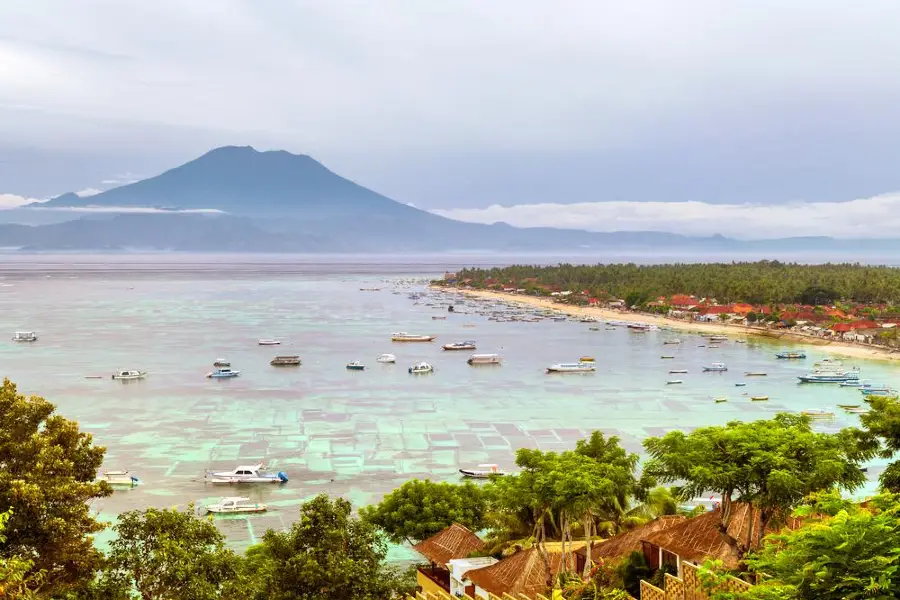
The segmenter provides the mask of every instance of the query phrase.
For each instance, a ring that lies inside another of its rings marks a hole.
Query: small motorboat
[[[288,477],[286,473],[282,471],[275,473],[269,472],[262,463],[255,465],[250,465],[238,466],[234,470],[227,472],[207,472],[206,477],[208,482],[216,484],[236,484],[259,483],[284,483],[288,482]]]
[[[281,344],[281,341],[276,339],[262,339],[258,340],[258,345],[264,346],[279,345]]]
[[[749,372],[745,372],[745,376],[751,377],[766,376],[767,376],[767,372],[751,371],[747,371]]]
[[[359,360],[354,360],[346,364],[346,369],[353,371],[362,371],[365,369],[365,365]]]
[[[837,404],[838,407],[845,410],[853,409],[858,408],[862,405],[859,404]]]
[[[209,513],[220,514],[251,513],[258,513],[265,512],[268,507],[264,504],[251,502],[249,498],[243,497],[225,497],[220,502],[213,504],[203,506]]]
[[[723,363],[717,362],[707,366],[703,366],[703,371],[708,372],[723,372],[727,371],[727,366]]]
[[[431,316],[432,320],[445,320],[448,318],[445,316]]]
[[[466,362],[470,365],[500,365],[502,361],[501,357],[497,354],[472,354]]]
[[[744,382],[739,382],[734,384],[736,385],[734,386],[738,387],[742,387],[746,386],[746,383]]]
[[[376,360],[376,362],[386,364],[392,364],[396,363],[396,357],[394,354],[386,353],[380,355]]]
[[[588,373],[597,371],[595,364],[579,362],[577,363],[559,363],[546,368],[547,373]]]
[[[781,359],[804,359],[807,357],[806,353],[801,351],[797,352],[790,351],[792,352],[782,352],[776,353],[776,358]]]
[[[122,486],[133,487],[139,484],[140,482],[139,478],[126,470],[112,470],[110,471],[104,471],[99,479],[107,483],[112,486]]]
[[[728,401],[727,397],[717,397],[713,399],[715,403],[723,403]]]
[[[669,370],[669,374],[684,374],[688,373],[688,369],[671,369],[673,370]]]
[[[112,380],[131,381],[135,380],[144,379],[148,374],[145,372],[134,370],[121,370],[111,375]]]
[[[459,469],[459,472],[465,477],[479,479],[485,479],[489,478],[493,475],[501,476],[506,474],[495,464],[480,464],[474,469]]]
[[[674,380],[669,380],[665,383],[667,383],[667,385],[681,384],[683,383],[683,380],[677,379],[672,379]]]
[[[583,363],[591,363],[595,362],[595,358],[593,357],[587,356],[583,356],[579,358],[579,361]]]
[[[446,344],[442,346],[443,350],[448,351],[476,350],[476,343],[473,341],[463,341],[461,342],[455,342]]]
[[[270,365],[275,366],[297,366],[301,365],[301,358],[296,355],[280,355],[275,357],[270,361]]]
[[[868,386],[864,385],[858,389],[864,395],[872,395],[876,396],[881,395],[890,394],[894,393],[895,390],[888,386],[882,385],[872,385]]]
[[[391,334],[391,340],[395,342],[432,342],[437,336],[429,335],[423,335],[411,334],[404,332],[397,332]]]
[[[240,370],[233,370],[230,368],[219,368],[207,374],[206,378],[223,379],[238,377],[240,374]]]
[[[663,344],[666,345],[676,345],[681,344],[681,340],[676,338],[677,339],[669,339],[664,341]]]
[[[758,395],[756,396],[751,396],[751,401],[767,401],[769,400],[769,396],[765,395]]]
[[[217,368],[226,367],[230,367],[231,365],[230,361],[224,358],[218,358],[214,361],[213,366]]]
[[[425,374],[434,372],[434,367],[430,364],[426,362],[421,362],[409,367],[408,372],[411,374]]]
[[[32,332],[16,331],[12,339],[15,342],[34,342],[38,339],[35,333]]]
[[[661,359],[673,359],[676,357],[673,355],[663,355],[662,354]]]

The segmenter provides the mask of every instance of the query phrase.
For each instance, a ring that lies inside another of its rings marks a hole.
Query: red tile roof
[[[476,535],[460,524],[454,523],[445,529],[413,546],[413,549],[430,561],[442,567],[447,569],[447,562],[452,559],[465,558],[473,552],[480,550],[484,547],[484,542]]]

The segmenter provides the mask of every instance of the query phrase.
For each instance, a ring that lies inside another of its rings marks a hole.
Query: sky
[[[309,154],[338,173],[401,202],[469,221],[584,227],[597,230],[654,229],[702,234],[721,233],[771,237],[813,209],[820,215],[801,228],[807,235],[828,234],[866,226],[868,210],[892,211],[900,183],[900,35],[900,1],[657,0],[491,0],[420,1],[80,0],[77,11],[70,0],[4,2],[0,24],[0,207],[73,191],[88,194],[160,173],[219,145],[244,145]]]

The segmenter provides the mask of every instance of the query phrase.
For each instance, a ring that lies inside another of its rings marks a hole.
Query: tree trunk
[[[544,542],[545,532],[544,521],[544,517],[542,516],[536,525],[536,539],[538,552],[545,567],[546,579],[545,583],[548,589],[552,588],[553,579],[549,559]]]
[[[592,565],[592,532],[593,518],[588,510],[583,517],[584,526],[586,559],[582,574],[582,577],[586,579],[589,576]]]

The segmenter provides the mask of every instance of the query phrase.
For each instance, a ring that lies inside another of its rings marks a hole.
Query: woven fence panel
[[[667,600],[664,591],[642,580],[640,586],[640,600]]]
[[[682,580],[667,573],[665,576],[665,586],[666,600],[685,600],[685,586]]]
[[[699,575],[700,571],[699,567],[690,563],[683,562],[682,567],[685,595],[683,600],[708,600],[708,597],[703,590]]]

